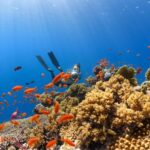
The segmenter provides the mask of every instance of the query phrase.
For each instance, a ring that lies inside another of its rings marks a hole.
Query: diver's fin
[[[53,64],[58,70],[62,72],[63,71],[58,62],[54,54],[52,53],[54,52],[48,52],[48,56],[49,56]]]
[[[41,56],[37,55],[36,57],[43,67],[50,72],[52,72],[52,71],[45,62],[43,58]]]

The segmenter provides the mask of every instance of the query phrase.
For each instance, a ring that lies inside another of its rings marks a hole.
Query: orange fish
[[[54,106],[54,110],[55,114],[59,112],[60,106],[58,102],[56,101]]]
[[[28,95],[33,93],[36,92],[37,88],[27,88],[24,92],[24,94]]]
[[[26,117],[27,116],[27,112],[26,114],[25,112],[21,114],[22,117]]]
[[[64,122],[68,121],[74,118],[75,117],[71,114],[67,114],[63,115],[57,119],[57,122],[60,124]]]
[[[32,122],[30,123],[34,122],[35,122],[35,123],[40,125],[40,120],[39,122],[40,115],[38,114],[33,115],[31,118],[30,116],[29,122]]]
[[[50,93],[52,97],[55,96],[55,91],[51,91]]]
[[[45,115],[49,115],[50,113],[50,111],[43,109],[39,111],[41,112],[40,113]]]
[[[61,74],[56,75],[52,81],[53,85],[54,84],[61,80],[63,75],[64,75],[64,72],[59,73]]]
[[[0,131],[4,129],[5,127],[5,123],[1,123],[0,126]]]
[[[62,77],[65,81],[72,77],[73,76],[69,73],[65,73],[67,74],[63,74]]]
[[[46,98],[46,102],[50,105],[52,102],[53,101],[49,98]]]
[[[147,48],[150,49],[150,45],[148,45]]]
[[[71,140],[67,139],[61,138],[61,141],[71,146],[75,147],[75,145]]]
[[[67,84],[64,84],[63,87],[66,88],[67,88]]]
[[[28,143],[29,147],[32,148],[40,141],[40,138],[38,137],[33,137],[29,139],[27,143]]]
[[[41,95],[37,93],[33,96],[36,98],[40,98],[41,96]]]
[[[73,81],[76,83],[77,83],[79,79],[78,78]]]
[[[57,140],[56,142],[56,140],[52,140],[48,142],[46,146],[47,149],[51,148],[55,145],[56,145]]]
[[[2,105],[4,103],[0,101],[0,105]]]
[[[0,136],[0,144],[4,142],[4,137]]]
[[[22,90],[23,86],[19,85],[15,86],[12,88],[12,92],[13,90],[14,92]]]
[[[15,126],[19,126],[21,124],[19,122],[15,120],[11,120],[10,122]]]
[[[46,91],[47,90],[53,87],[54,85],[54,83],[50,83],[46,85],[45,86]]]

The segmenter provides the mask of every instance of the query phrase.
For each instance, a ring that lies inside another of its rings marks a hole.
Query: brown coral
[[[139,150],[137,149],[144,150],[149,150],[150,146],[150,126],[148,123],[147,125],[136,132],[135,133],[131,135],[132,134],[126,134],[122,136],[120,136],[112,143],[107,145],[105,149],[108,150]]]
[[[73,107],[77,106],[79,104],[80,100],[79,99],[75,97],[69,97],[71,96],[67,97],[60,103],[61,106],[61,110],[67,113],[71,113],[70,112],[72,108]]]
[[[71,96],[72,97],[76,97],[80,100],[84,99],[85,97],[86,92],[87,94],[88,89],[85,84],[75,84],[71,85],[67,91],[67,95]]]
[[[84,100],[76,107],[70,111],[75,114],[75,121],[78,126],[76,133],[74,133],[82,146],[86,146],[89,148],[94,143],[99,143],[99,147],[113,137],[117,137],[121,135],[123,136],[123,133],[134,133],[135,129],[139,130],[145,125],[144,123],[150,116],[150,97],[147,95],[145,95],[141,92],[137,92],[132,90],[130,82],[121,75],[115,75],[108,80],[110,81],[104,82],[101,81],[96,83],[95,88],[86,94],[85,100]]]
[[[126,66],[125,64],[124,66],[120,67],[116,73],[117,74],[123,75],[122,76],[130,81],[131,85],[136,86],[137,85],[137,81],[135,77],[134,77],[136,73],[136,70],[134,68]]]

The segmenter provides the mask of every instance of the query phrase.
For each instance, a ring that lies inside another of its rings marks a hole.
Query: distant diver
[[[80,64],[75,64],[69,73],[71,74],[71,78],[66,81],[67,82],[61,81],[59,82],[54,85],[59,86],[60,84],[64,85],[66,84],[68,86],[72,85],[74,82],[80,79],[81,72],[80,71]],[[52,52],[48,52],[48,55],[52,63],[56,68],[58,71],[63,72],[63,70],[59,64],[58,61],[55,56],[53,52],[51,51]],[[47,65],[43,58],[39,55],[36,56],[37,59],[40,63],[46,70],[50,72],[52,79],[54,79],[55,75],[53,70]]]

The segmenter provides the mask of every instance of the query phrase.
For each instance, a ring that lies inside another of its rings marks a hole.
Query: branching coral
[[[136,149],[140,148],[143,149],[143,148],[147,149],[150,143],[149,139],[150,110],[150,97],[142,92],[135,91],[131,85],[131,81],[129,81],[130,78],[125,78],[119,74],[116,74],[109,79],[109,81],[99,81],[89,90],[85,85],[79,84],[72,85],[67,92],[63,96],[59,94],[57,98],[53,97],[56,101],[52,101],[54,105],[49,108],[39,107],[39,111],[41,115],[37,114],[31,117],[29,125],[30,125],[29,129],[24,130],[24,136],[25,134],[27,139],[34,137],[39,137],[40,141],[35,147],[39,149],[52,148],[48,146],[53,146],[57,144],[60,146],[63,142],[70,143],[70,145],[75,146],[75,145],[72,141],[78,144],[81,148],[86,149],[103,149],[106,145],[106,150],[134,149],[133,145],[135,145]],[[56,100],[60,100],[60,108],[59,104]],[[129,76],[132,79],[133,76]]]
[[[80,100],[84,99],[86,92],[87,94],[88,88],[84,85],[86,84],[74,84],[72,85],[71,85],[69,89],[67,91],[67,95],[71,96],[72,97],[76,97]]]
[[[130,81],[131,85],[135,86],[136,84],[137,86],[137,81],[134,76],[135,76],[136,72],[136,70],[134,68],[126,66],[125,64],[124,66],[120,67],[116,73],[122,75],[122,76]]]
[[[45,94],[40,94],[42,95],[38,98],[37,99],[42,105],[46,107],[50,107],[53,101],[51,94],[49,94],[43,93]]]
[[[106,140],[108,132],[109,131],[112,129],[107,128],[106,123],[110,121],[108,121],[109,117],[108,118],[109,114],[110,113],[112,112],[111,108],[114,101],[113,95],[110,91],[110,93],[106,93],[97,89],[94,89],[86,95],[86,99],[77,106],[78,107],[71,111],[76,114],[76,120],[79,124],[78,133],[80,133],[78,138],[79,138],[80,141],[82,138],[82,142],[87,145],[89,145],[91,141],[96,142],[100,142],[102,143]],[[88,132],[89,131],[91,132]]]
[[[97,78],[95,77],[89,76],[86,80],[87,83],[91,86],[96,84],[97,80]]]
[[[109,143],[106,147],[105,149],[108,150],[139,150],[137,149],[144,150],[149,150],[150,146],[150,124],[147,124],[147,125],[141,128],[141,129],[134,133],[130,134],[126,134],[118,137],[115,142],[111,143],[111,144]]]
[[[78,127],[75,133],[76,139],[80,141],[79,143],[83,146],[87,146],[88,148],[94,143],[99,143],[99,146],[103,144],[111,139],[111,137],[117,137],[127,132],[132,133],[137,129],[141,128],[145,125],[144,122],[149,118],[150,110],[150,97],[147,95],[145,95],[141,92],[136,92],[132,90],[129,80],[120,75],[114,75],[109,81],[105,82],[97,82],[94,89],[86,94],[85,100],[84,100],[76,107],[70,111],[75,115],[75,123]],[[72,125],[69,126],[72,128]],[[65,136],[69,136],[68,134]]]
[[[67,113],[70,113],[71,109],[79,104],[80,100],[78,98],[74,97],[71,97],[70,96],[66,97],[60,104],[61,106],[61,110]]]
[[[64,95],[63,97],[59,96],[56,97],[55,100],[59,101],[61,106],[61,110],[67,113],[69,113],[72,108],[73,107],[78,105],[85,97],[85,95],[90,88],[86,87],[86,85],[84,84],[74,84],[70,86],[70,87]]]
[[[125,102],[126,103],[123,103],[116,105],[116,110],[115,117],[112,124],[115,128],[120,127],[124,125],[128,126],[132,128],[134,126],[139,126],[139,127],[143,125],[142,122],[145,119],[150,117],[150,97],[146,95],[145,95],[141,92],[133,92],[129,97]]]

